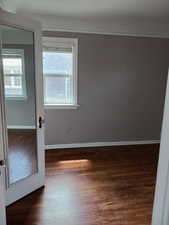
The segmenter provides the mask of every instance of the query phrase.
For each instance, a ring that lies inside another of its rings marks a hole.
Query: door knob
[[[0,160],[0,166],[5,166],[5,160]]]
[[[42,117],[41,115],[39,118],[39,128],[42,128],[42,124],[46,123],[45,122],[45,118],[44,120]]]

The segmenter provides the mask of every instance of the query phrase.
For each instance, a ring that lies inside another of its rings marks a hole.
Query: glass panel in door
[[[34,53],[34,36],[33,32],[20,29],[2,25],[4,26],[0,26],[2,34],[2,52],[3,74],[5,97],[5,110],[7,130],[7,158],[8,162],[7,166],[8,176],[8,182],[9,186],[36,173],[38,169],[37,162],[37,134],[36,119],[35,78]]]

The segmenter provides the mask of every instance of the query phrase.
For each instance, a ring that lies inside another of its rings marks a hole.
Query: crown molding
[[[11,12],[12,13],[16,13],[16,9],[14,5],[12,4],[12,0],[0,0],[0,8],[4,11]]]
[[[42,24],[43,31],[49,31],[70,32],[86,33],[97,34],[109,35],[130,36],[144,37],[165,38],[169,38],[169,24],[165,24],[149,22],[128,21],[126,20],[125,22],[120,20],[108,21],[109,22],[101,21],[90,21],[73,19],[54,16],[46,16],[31,15],[31,18],[33,18],[40,21]]]
[[[6,0],[0,0],[0,8],[3,9],[4,9]]]

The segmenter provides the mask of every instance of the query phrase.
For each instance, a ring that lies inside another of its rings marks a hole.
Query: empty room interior
[[[55,1],[35,0],[1,0],[0,5],[0,76],[0,96],[1,100],[0,119],[0,149],[0,207],[4,208],[0,213],[0,225],[167,225],[167,194],[168,154],[169,143],[167,137],[169,105],[169,95],[167,86],[169,62],[169,2],[165,0],[158,1],[118,0]]]

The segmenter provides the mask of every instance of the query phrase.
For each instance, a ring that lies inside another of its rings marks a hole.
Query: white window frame
[[[26,84],[25,69],[25,62],[24,49],[14,49],[4,48],[2,51],[2,55],[5,54],[16,54],[21,55],[22,63],[22,82],[23,94],[22,96],[16,95],[7,95],[4,97],[8,100],[26,100],[27,98]],[[4,75],[5,77],[5,74]]]
[[[78,86],[77,88],[78,84],[78,39],[76,38],[66,38],[48,37],[43,37],[43,45],[49,47],[59,47],[72,48],[73,58],[73,96],[73,100],[74,100],[73,104],[45,104],[44,102],[45,108],[52,109],[75,109],[79,107],[78,102]],[[44,77],[45,79],[45,75],[44,73]]]

